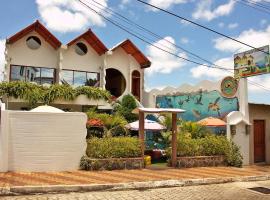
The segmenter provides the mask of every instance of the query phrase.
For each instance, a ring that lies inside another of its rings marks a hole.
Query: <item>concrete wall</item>
[[[0,142],[0,171],[4,172],[7,171],[57,171],[74,170],[78,169],[81,156],[85,154],[86,144],[85,138],[86,136],[86,129],[85,125],[87,118],[85,114],[81,113],[44,113],[21,111],[2,111]]]
[[[6,58],[7,62],[6,76],[6,80],[9,80],[10,68],[10,64],[17,65],[33,66],[37,67],[58,68],[59,56],[59,50],[56,50],[48,43],[37,33],[35,32],[31,32],[24,37],[19,40],[11,45],[7,45],[7,50],[6,54],[7,54]],[[36,36],[41,40],[41,44],[40,48],[33,50],[29,48],[26,44],[26,39],[30,36]]]
[[[112,68],[116,69],[122,73],[126,81],[126,88],[123,94],[124,95],[132,92],[132,72],[135,70],[139,71],[141,75],[141,97],[142,99],[142,95],[144,80],[144,75],[143,71],[138,63],[134,58],[133,56],[129,55],[120,47],[118,48],[112,52],[112,55],[107,55],[106,58],[106,63],[105,70],[111,68]]]
[[[265,120],[265,140],[266,152],[265,150],[266,156],[266,163],[269,164],[270,164],[270,105],[256,104],[249,104],[250,120],[251,124],[252,124],[250,128],[250,160],[252,165],[254,162],[254,128],[253,126],[254,120]]]
[[[102,57],[98,55],[94,49],[83,39],[82,39],[80,40],[79,40],[75,43],[67,48],[67,49],[63,51],[63,58],[62,65],[62,69],[67,69],[83,71],[94,72],[100,73],[100,68],[102,64]],[[75,51],[75,47],[77,42],[81,42],[84,43],[87,47],[88,51],[86,55],[78,55]]]

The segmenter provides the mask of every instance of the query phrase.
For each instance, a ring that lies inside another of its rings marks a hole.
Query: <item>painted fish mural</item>
[[[222,96],[219,91],[213,90],[215,91],[205,91],[199,90],[198,92],[186,93],[179,95],[172,96],[167,95],[163,96],[156,96],[156,106],[162,108],[180,108],[186,110],[186,112],[181,114],[182,115],[178,116],[185,120],[190,121],[196,121],[210,116],[214,117],[223,118],[229,113],[233,111],[238,111],[239,109],[238,98],[227,98]]]

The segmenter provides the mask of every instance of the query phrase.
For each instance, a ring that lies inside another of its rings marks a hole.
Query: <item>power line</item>
[[[270,7],[267,5],[263,4],[259,2],[257,2],[253,0],[241,0],[246,2],[254,5],[265,9],[270,10]]]
[[[77,0],[81,3],[103,18],[111,23],[117,27],[128,33],[134,37],[135,37],[140,40],[146,43],[151,46],[152,46],[160,50],[176,57],[186,61],[189,62],[199,65],[205,66],[208,67],[213,68],[212,66],[195,61],[189,59],[178,55],[167,50],[163,49],[160,47],[154,44],[153,44],[145,39],[137,35],[132,32],[134,30],[130,30],[129,28],[119,24],[115,21],[111,19],[108,18],[92,8],[88,5],[80,0]],[[226,68],[222,68],[227,70],[229,70]],[[234,70],[233,68],[232,70]]]
[[[231,70],[226,68],[220,67],[222,68],[217,67],[213,67],[209,65],[204,64],[193,61],[183,57],[177,55],[169,51],[163,49],[155,45],[154,45],[148,41],[138,36],[132,32],[130,32],[134,30],[131,30],[126,27],[123,28],[122,26],[115,21],[108,18],[103,15],[92,8],[87,4],[83,2],[80,0],[78,0],[79,2],[100,16],[114,25],[119,28],[133,36],[142,41],[162,51],[179,58],[187,61],[190,62],[200,65],[205,66],[209,68],[214,68],[226,71],[231,73],[233,73],[229,71]],[[270,92],[270,89],[267,88],[262,85],[261,84],[261,88]],[[253,86],[254,85],[258,87],[259,87],[260,84],[254,82]],[[233,68],[232,70],[234,70]]]
[[[261,12],[265,13],[270,15],[270,11],[268,10],[263,9],[260,7],[256,7],[252,5],[251,4],[246,2],[246,1],[237,0],[233,0],[237,3],[243,5],[247,7],[249,7]]]
[[[229,70],[218,65],[197,55],[175,44],[161,36],[140,25],[136,23],[124,16],[118,13],[117,13],[111,9],[99,3],[94,0],[92,0],[92,1],[100,6],[99,8],[98,6],[91,4],[97,8],[101,9],[101,8],[107,11],[110,11],[110,15],[111,14],[119,19],[120,19],[124,20],[127,23],[131,25],[134,25],[141,30],[145,31],[150,34],[159,39],[162,39],[180,49],[194,56],[195,57],[200,59],[214,66],[217,66],[217,68],[224,69],[230,72]],[[255,84],[260,87],[267,90],[268,91],[270,91],[269,89],[262,85],[253,81],[247,80],[251,83]],[[214,68],[213,66],[212,68]]]
[[[146,32],[156,38],[160,40],[163,40],[181,50],[191,55],[193,58],[202,60],[203,61],[215,66],[220,67],[221,67],[204,58],[176,44],[165,38],[165,37],[155,33],[152,31],[138,24],[124,16],[120,14],[115,12],[111,9],[99,3],[94,0],[91,0],[102,7],[103,9],[108,10],[110,11],[112,15],[116,16],[118,19],[123,20],[127,23],[133,26],[133,25],[137,27],[139,29]],[[93,5],[92,3],[91,5]]]
[[[141,0],[135,0],[142,3],[153,8],[157,9],[175,17],[181,19],[197,26],[212,32],[222,36],[229,39],[246,46],[256,50],[264,53],[268,55],[269,55],[269,52],[266,52],[253,46],[236,39],[215,30],[206,26],[205,26],[193,21],[181,16],[176,14],[172,12],[161,8],[154,5]]]

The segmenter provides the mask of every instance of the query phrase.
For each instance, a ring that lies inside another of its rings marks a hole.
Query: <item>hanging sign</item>
[[[229,98],[231,98],[235,97],[237,91],[238,85],[238,81],[234,78],[230,76],[226,77],[222,80],[221,85],[221,92],[222,96]]]
[[[235,54],[234,57],[234,64],[235,78],[241,78],[258,75],[263,74],[270,73],[270,61],[269,50],[269,46],[265,46],[257,49],[253,49],[242,53]]]

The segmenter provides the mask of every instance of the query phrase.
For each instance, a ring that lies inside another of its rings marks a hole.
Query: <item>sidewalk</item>
[[[126,189],[150,187],[163,187],[182,186],[200,184],[204,184],[219,183],[241,181],[264,180],[270,180],[270,166],[249,166],[241,168],[223,167],[207,167],[199,168],[177,169],[170,168],[164,169],[123,170],[111,171],[100,171],[94,172],[80,171],[62,172],[30,173],[16,172],[0,173],[0,193],[6,193],[15,192],[24,193],[47,192],[82,191],[89,191],[111,189]]]

